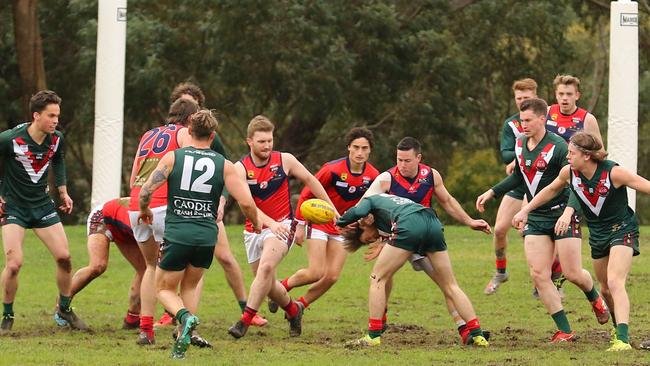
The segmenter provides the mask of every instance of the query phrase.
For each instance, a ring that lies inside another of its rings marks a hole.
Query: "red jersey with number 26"
[[[317,172],[315,176],[321,183],[338,212],[342,214],[357,203],[370,186],[379,173],[377,169],[371,164],[366,162],[361,173],[352,173],[349,168],[350,164],[348,158],[342,158],[327,163]],[[320,225],[313,224],[312,227],[331,235],[337,235],[338,231],[333,223],[331,222],[326,224]],[[315,197],[310,189],[306,187],[301,192],[298,208],[305,200]],[[301,220],[303,219],[299,209],[296,212],[296,217]]]
[[[186,127],[176,124],[170,124],[154,128],[146,132],[141,138],[138,148],[138,152],[134,162],[138,167],[135,179],[131,188],[129,210],[134,211],[139,211],[139,195],[141,188],[155,169],[158,163],[167,152],[174,151],[180,147],[177,139],[177,135],[180,130]],[[149,207],[153,208],[167,205],[167,181],[156,190],[153,193]]]
[[[409,178],[402,176],[396,166],[388,170],[391,175],[391,185],[388,193],[401,197],[407,198],[426,207],[431,207],[431,201],[434,190],[434,182],[432,168],[423,164],[419,164],[418,169],[418,173],[414,178]]]
[[[246,171],[246,177],[248,185],[257,207],[268,216],[274,220],[279,222],[292,217],[290,198],[288,177],[283,169],[282,158],[282,153],[277,151],[272,151],[268,162],[264,165],[260,166],[256,166],[252,160],[250,154],[240,160]],[[247,218],[245,229],[249,232],[253,232],[253,226]]]

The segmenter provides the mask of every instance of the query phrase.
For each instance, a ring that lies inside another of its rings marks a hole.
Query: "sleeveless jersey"
[[[338,212],[342,214],[357,203],[370,186],[379,173],[377,169],[367,161],[364,165],[361,173],[351,173],[349,158],[346,157],[326,163],[315,175],[325,189],[329,198],[330,198]],[[313,224],[312,227],[332,235],[337,235],[338,231],[333,222],[321,225]],[[305,187],[302,191],[300,197],[297,207],[299,208],[304,201],[314,197],[309,188]],[[299,209],[296,209],[296,217],[301,220],[303,219]]]
[[[560,136],[567,142],[573,134],[584,129],[584,122],[588,113],[585,109],[577,108],[575,112],[569,115],[563,114],[560,110],[560,104],[554,104],[550,106],[547,116],[546,129]]]
[[[629,206],[626,186],[614,187],[611,180],[611,169],[618,164],[609,160],[598,163],[596,170],[592,178],[588,179],[581,173],[571,168],[570,173],[571,184],[570,188],[577,197],[587,221],[590,231],[590,238],[598,240],[608,237],[613,231],[617,231],[623,226],[629,225],[634,229],[638,230],[635,214]]]
[[[492,188],[496,195],[500,196],[521,185],[525,185],[527,198],[529,203],[535,195],[554,180],[558,175],[563,166],[568,164],[566,157],[568,152],[567,144],[561,137],[553,133],[546,131],[545,135],[532,151],[526,146],[528,138],[524,136],[518,139],[515,146],[516,162],[517,168],[514,173]],[[548,202],[531,212],[530,216],[539,219],[550,219],[554,220],[562,214],[563,209],[566,205],[569,193],[568,188],[565,188],[555,197]]]
[[[423,164],[419,164],[418,169],[418,173],[414,178],[409,178],[402,176],[396,166],[389,169],[388,171],[391,176],[391,185],[388,193],[397,196],[407,198],[426,207],[430,207],[433,205],[431,201],[434,190],[434,182],[432,168]]]
[[[185,147],[174,151],[174,165],[168,177],[167,214],[166,212],[164,240],[175,244],[198,246],[214,246],[217,241],[218,230],[216,222],[218,204],[224,185],[224,160],[223,156],[209,149],[200,149],[192,147]]]
[[[63,134],[58,131],[47,135],[41,144],[37,144],[28,133],[28,128],[32,123],[24,123],[0,134],[0,153],[3,157],[4,163],[4,178],[2,182],[2,194],[8,204],[23,207],[32,208],[42,206],[51,201],[48,192],[48,171],[51,162],[54,170],[57,188],[66,184],[66,178],[63,147]]]
[[[248,185],[257,207],[268,216],[276,221],[282,221],[292,217],[288,177],[283,168],[281,152],[277,151],[272,151],[268,162],[261,166],[256,166],[251,158],[250,154],[240,160],[246,171],[246,176]],[[247,218],[245,226],[245,230],[249,232],[253,232],[253,228],[251,223]]]
[[[111,233],[113,242],[128,244],[137,244],[132,231],[128,211],[129,202],[130,198],[126,197],[127,198],[118,198],[110,200],[104,203],[101,210],[101,214],[103,215],[103,221],[106,228]]]
[[[176,124],[170,124],[154,128],[148,131],[141,137],[136,158],[133,164],[138,164],[139,167],[130,193],[130,201],[129,210],[134,211],[139,211],[139,194],[142,187],[155,169],[158,163],[167,152],[176,150],[180,147],[177,140],[177,134],[184,127]],[[167,181],[153,193],[149,207],[153,208],[166,205],[167,201]]]
[[[500,148],[502,160],[503,164],[508,164],[513,161],[515,157],[514,148],[516,139],[523,136],[523,128],[520,121],[519,112],[504,121],[501,137]]]

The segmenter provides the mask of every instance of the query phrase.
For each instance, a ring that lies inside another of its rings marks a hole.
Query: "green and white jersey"
[[[381,235],[387,236],[391,233],[393,224],[407,216],[413,213],[425,210],[429,210],[435,215],[434,211],[410,200],[410,199],[388,194],[379,194],[363,198],[356,206],[347,210],[337,221],[337,226],[344,226],[352,223],[372,213],[374,217],[374,222]]]
[[[498,197],[519,186],[524,185],[526,189],[526,195],[529,202],[540,191],[555,180],[563,166],[568,164],[567,158],[568,148],[566,142],[559,136],[551,132],[546,131],[545,135],[532,151],[527,148],[527,137],[523,136],[517,139],[515,146],[516,164],[515,172],[492,188]],[[569,196],[568,186],[548,202],[531,212],[530,216],[539,219],[556,219],[561,215]]]
[[[25,123],[0,133],[0,154],[3,158],[5,171],[2,183],[2,194],[8,204],[28,208],[40,207],[48,203],[51,199],[48,194],[48,174],[50,163],[53,167],[55,176],[55,183],[57,187],[66,185],[66,176],[63,147],[63,134],[59,131],[47,136],[41,144],[37,144],[31,137],[27,130],[31,123]]]
[[[590,230],[590,238],[596,241],[607,238],[612,233],[622,229],[632,231],[639,230],[635,214],[629,206],[628,201],[626,186],[614,187],[611,180],[611,169],[618,164],[610,160],[599,162],[592,178],[588,180],[584,175],[575,170],[571,169],[570,174],[571,181],[570,188],[578,199]]]
[[[515,144],[517,139],[523,135],[523,128],[520,121],[520,115],[518,113],[505,120],[503,125],[500,144],[500,149],[502,161],[504,164],[508,164],[515,159]]]
[[[212,246],[216,244],[218,231],[216,221],[218,204],[224,185],[223,171],[224,167],[224,156],[209,149],[199,149],[191,147],[185,147],[174,151],[174,166],[168,177],[168,199],[165,227],[164,240],[176,244],[198,246]]]

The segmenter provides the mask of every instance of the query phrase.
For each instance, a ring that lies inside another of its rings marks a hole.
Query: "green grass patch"
[[[338,284],[305,312],[303,334],[300,338],[288,338],[288,325],[281,314],[269,314],[264,305],[260,312],[270,320],[266,328],[251,328],[244,338],[235,341],[227,333],[227,328],[239,318],[239,308],[216,260],[208,273],[199,314],[201,319],[200,334],[215,344],[213,349],[190,348],[182,364],[285,365],[303,364],[318,365],[393,365],[397,364],[494,365],[641,365],[650,363],[650,355],[639,349],[618,355],[606,353],[611,325],[599,326],[583,294],[576,286],[566,283],[564,305],[572,325],[580,337],[575,344],[551,345],[547,343],[556,328],[541,303],[531,297],[532,287],[524,257],[522,241],[515,232],[511,233],[508,260],[510,279],[495,295],[485,296],[482,290],[495,270],[491,237],[460,227],[447,226],[445,231],[450,253],[458,281],[472,301],[484,328],[492,332],[490,349],[478,349],[461,346],[454,324],[448,315],[440,292],[424,274],[414,272],[408,264],[398,272],[389,306],[390,331],[383,338],[381,347],[363,350],[348,350],[343,345],[345,341],[362,336],[367,324],[367,287],[371,264],[363,262],[361,253],[351,254]],[[45,247],[30,232],[24,244],[25,261],[21,271],[19,289],[14,307],[16,314],[14,330],[0,338],[0,365],[159,365],[180,362],[168,359],[171,349],[171,329],[157,331],[157,345],[145,348],[135,345],[137,332],[120,330],[127,307],[127,293],[133,271],[116,248],[112,248],[108,270],[73,300],[76,311],[93,329],[93,333],[80,333],[58,328],[52,319],[57,292],[54,279],[55,266]],[[647,235],[642,235],[641,256],[635,258],[628,285],[632,308],[630,329],[631,341],[635,346],[650,334],[649,316],[650,296],[650,260],[644,251]],[[67,230],[75,270],[87,262],[85,226],[68,226]],[[243,269],[247,287],[253,279],[245,259],[240,226],[229,226],[228,230],[231,246]],[[278,273],[283,278],[306,264],[306,250],[295,246],[280,266]],[[583,264],[592,271],[588,244],[583,243]],[[297,287],[291,294],[295,297],[302,295],[305,290]]]

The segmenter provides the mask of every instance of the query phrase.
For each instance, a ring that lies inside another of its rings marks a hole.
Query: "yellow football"
[[[303,202],[300,208],[300,211],[304,219],[309,222],[316,224],[324,224],[332,221],[335,216],[335,211],[333,207],[327,202],[321,199],[312,198]]]

